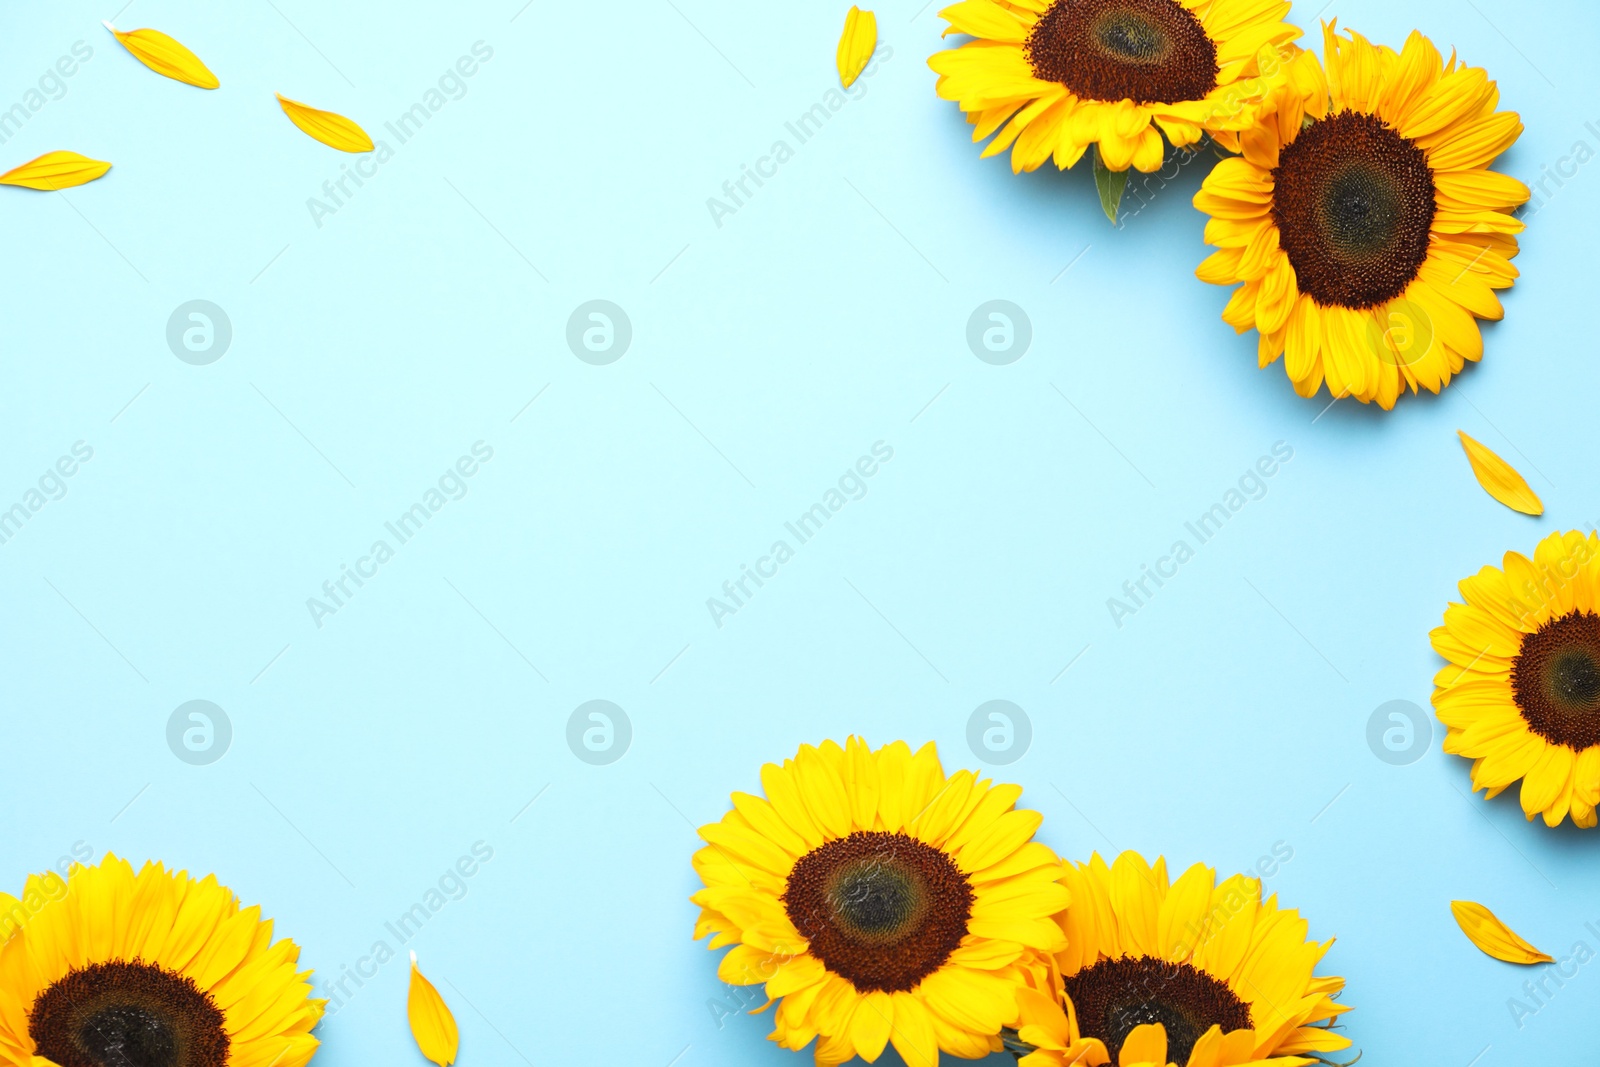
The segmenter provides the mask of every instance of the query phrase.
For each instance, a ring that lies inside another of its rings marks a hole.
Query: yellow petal
[[[868,994],[860,1000],[852,1017],[850,1034],[856,1054],[870,1063],[876,1060],[887,1045],[893,1029],[893,999],[889,992],[875,991]]]
[[[407,1011],[412,1033],[423,1055],[440,1067],[451,1067],[455,1060],[459,1045],[457,1025],[451,1011],[433,985],[418,970],[416,953],[411,952],[411,972]]]
[[[1119,1055],[1119,1061],[1122,1067],[1132,1067],[1143,1064],[1166,1064],[1168,1047],[1164,1024],[1157,1022],[1136,1026],[1125,1040]]]
[[[56,151],[47,153],[0,176],[0,183],[38,190],[51,191],[82,185],[103,176],[111,167],[111,163],[89,159],[75,152]]]
[[[339,150],[351,153],[363,153],[374,150],[374,144],[364,130],[352,120],[338,114],[313,108],[301,103],[290,100],[278,94],[277,98],[284,112],[295,125],[314,139]]]
[[[4,944],[18,928],[28,913],[16,898],[4,893],[0,893],[0,945]]]
[[[949,24],[942,35],[947,37],[953,34],[967,34],[988,42],[1023,43],[1029,35],[1033,23],[1020,18],[1007,8],[988,0],[961,0],[938,13]]]
[[[836,63],[843,87],[849,88],[862,72],[876,49],[877,37],[877,25],[875,13],[852,6],[847,14],[843,32],[837,48]]]
[[[125,32],[116,30],[110,22],[103,22],[105,26],[132,55],[151,70],[168,78],[206,89],[216,89],[220,83],[216,77],[196,55],[181,43],[159,31],[147,28]]]
[[[1491,497],[1515,511],[1534,516],[1542,515],[1543,510],[1542,502],[1519,473],[1498,455],[1465,433],[1457,431],[1477,481]]]
[[[1553,962],[1552,957],[1536,949],[1508,927],[1483,905],[1468,901],[1452,901],[1451,910],[1459,926],[1477,948],[1496,959],[1517,964],[1529,964]]]

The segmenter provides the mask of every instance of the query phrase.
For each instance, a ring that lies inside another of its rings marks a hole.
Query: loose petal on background
[[[876,49],[877,39],[877,25],[875,13],[871,11],[862,11],[853,5],[847,15],[842,35],[837,48],[836,63],[843,87],[849,88],[862,72]]]
[[[1523,965],[1553,961],[1552,957],[1538,950],[1510,929],[1485,906],[1471,901],[1452,901],[1451,910],[1459,926],[1473,944],[1486,954],[1503,961]]]
[[[336,149],[351,153],[363,153],[374,150],[374,144],[364,130],[353,121],[339,114],[314,108],[286,98],[279,94],[277,98],[284,112],[295,125],[314,139]]]
[[[56,151],[47,153],[0,176],[0,183],[38,190],[53,191],[81,185],[99,178],[111,169],[111,163],[90,159],[74,152]]]
[[[458,1029],[453,1014],[433,985],[418,969],[416,953],[411,952],[411,972],[407,1011],[412,1033],[423,1055],[440,1067],[451,1067],[456,1058],[459,1045]]]
[[[168,78],[205,89],[216,89],[220,84],[218,79],[196,55],[184,45],[162,32],[147,28],[124,32],[116,30],[110,22],[103,22],[105,26],[132,55],[151,70]]]
[[[1519,473],[1498,455],[1462,431],[1457,431],[1477,481],[1491,497],[1515,511],[1534,516],[1542,515],[1543,508],[1542,502]]]

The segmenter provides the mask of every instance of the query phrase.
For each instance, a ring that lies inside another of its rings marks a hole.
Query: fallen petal
[[[111,169],[111,163],[90,159],[71,151],[56,151],[47,153],[0,176],[0,183],[38,190],[51,191],[78,186],[99,178]]]
[[[441,1067],[451,1067],[457,1056],[459,1045],[458,1029],[453,1014],[434,986],[418,969],[416,953],[411,952],[411,973],[407,1009],[411,1029],[419,1049],[426,1058]]]
[[[1543,508],[1542,502],[1519,473],[1498,455],[1462,431],[1457,431],[1477,481],[1491,497],[1511,509],[1532,516],[1542,515]]]
[[[847,15],[843,32],[837,48],[836,63],[843,87],[849,88],[861,74],[874,53],[877,43],[877,23],[875,13],[852,6]]]
[[[1539,951],[1509,928],[1485,906],[1471,901],[1452,901],[1451,910],[1459,926],[1473,944],[1486,954],[1503,961],[1523,965],[1553,962],[1553,957]]]
[[[105,26],[132,55],[150,69],[168,78],[205,89],[216,89],[220,84],[218,79],[196,55],[184,45],[162,32],[146,28],[124,32],[116,30],[110,22],[103,22]]]
[[[314,139],[336,149],[351,153],[364,153],[374,150],[374,144],[365,131],[355,122],[339,114],[314,108],[286,98],[279,94],[277,98],[284,112],[295,125]]]

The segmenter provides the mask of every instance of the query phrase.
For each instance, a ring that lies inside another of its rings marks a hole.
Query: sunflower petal
[[[219,88],[220,81],[191,50],[165,33],[147,28],[124,32],[116,30],[110,22],[102,23],[132,55],[148,68],[167,78],[209,90]]]
[[[310,137],[333,148],[350,153],[364,153],[374,150],[374,144],[367,134],[357,123],[337,113],[320,110],[284,97],[280,93],[277,97],[281,107],[290,120]]]
[[[1472,943],[1487,955],[1506,962],[1525,965],[1552,962],[1554,958],[1538,950],[1510,929],[1484,905],[1468,901],[1451,901],[1451,911],[1461,929]]]
[[[988,0],[961,0],[955,4],[940,11],[938,15],[950,24],[943,34],[964,33],[986,40],[1019,44],[1027,39],[1031,26],[1012,12]]]
[[[1167,1060],[1167,1037],[1164,1025],[1158,1022],[1136,1026],[1125,1040],[1119,1055],[1119,1063],[1124,1067],[1146,1064],[1165,1064]]]
[[[836,64],[843,88],[849,88],[862,73],[874,52],[877,44],[877,23],[875,13],[871,11],[862,11],[853,5],[847,14],[843,31],[836,51]]]
[[[1498,455],[1462,431],[1457,432],[1477,481],[1491,497],[1511,509],[1532,516],[1543,515],[1543,504],[1519,472]]]
[[[90,159],[71,151],[53,151],[0,175],[0,184],[10,185],[44,191],[53,191],[82,185],[99,178],[111,169],[111,163]]]
[[[429,1060],[441,1067],[452,1067],[459,1049],[459,1034],[453,1014],[434,986],[419,970],[415,951],[410,954],[411,964],[410,985],[408,993],[407,1012],[412,1033],[421,1052]]]

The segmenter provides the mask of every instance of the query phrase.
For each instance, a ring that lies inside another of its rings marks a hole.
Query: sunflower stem
[[[1001,1031],[1001,1037],[1005,1052],[1010,1052],[1019,1059],[1035,1051],[1036,1047],[1021,1040],[1016,1030],[1006,1028]]]
[[[1352,1067],[1360,1061],[1364,1054],[1364,1050],[1360,1050],[1352,1060],[1342,1062],[1330,1059],[1316,1054],[1312,1054],[1311,1058],[1328,1067]]]

